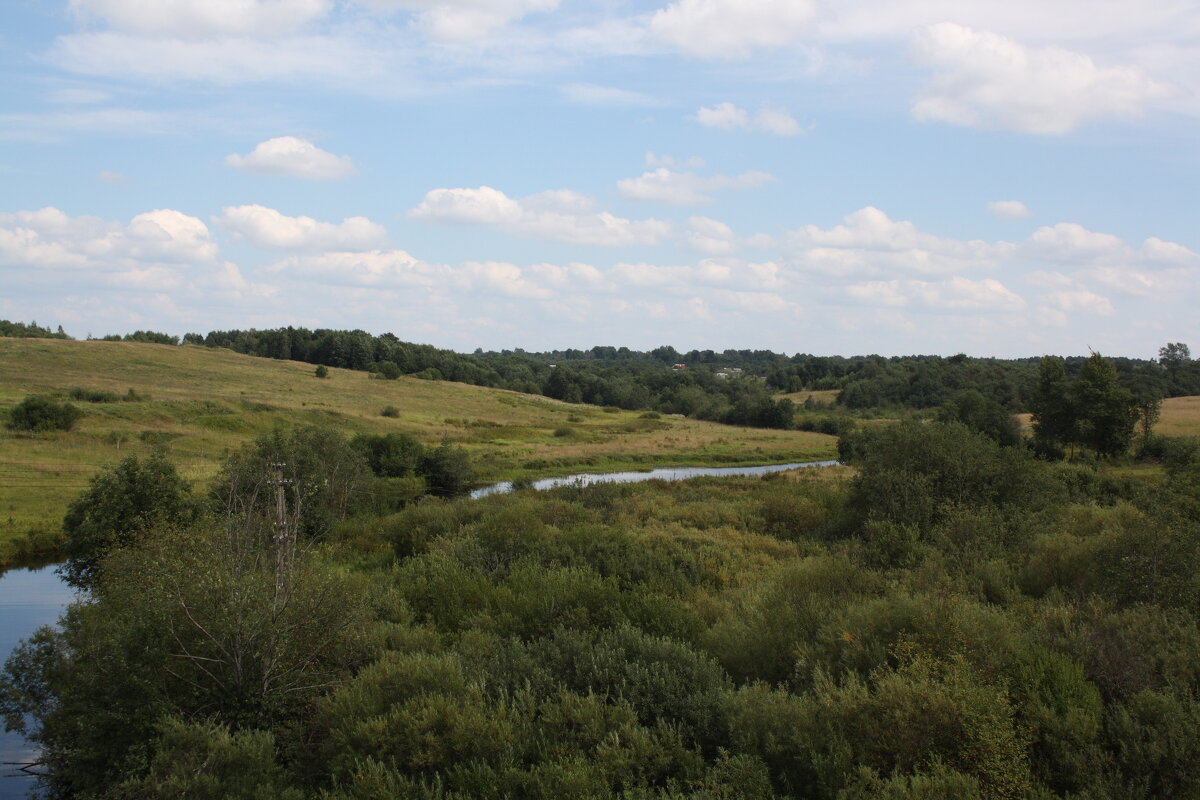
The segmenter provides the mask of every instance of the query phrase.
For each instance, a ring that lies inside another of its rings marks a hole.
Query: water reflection
[[[36,566],[10,569],[0,574],[0,653],[6,657],[21,639],[29,637],[38,627],[55,623],[66,606],[75,596],[74,590],[63,582],[56,573],[57,564],[44,564]],[[3,764],[0,781],[0,800],[25,797],[34,785],[33,777],[20,771],[14,764],[26,764],[37,759],[37,751],[21,735],[14,733],[2,733],[0,737],[0,760]]]
[[[648,470],[591,474],[585,473],[561,477],[544,479],[532,482],[531,487],[537,491],[572,485],[589,485],[597,483],[630,483],[651,480],[665,480],[672,481],[700,477],[733,476],[752,476],[803,468],[831,466],[839,464],[836,460],[817,461],[772,465],[732,467],[671,467]],[[478,489],[469,494],[472,499],[513,491],[513,482],[505,481]]]

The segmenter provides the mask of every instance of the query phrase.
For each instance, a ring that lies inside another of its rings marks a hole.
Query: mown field
[[[142,400],[94,403],[73,401],[86,414],[70,433],[26,434],[0,428],[0,559],[32,547],[31,530],[43,539],[56,530],[67,504],[99,469],[132,453],[163,446],[185,477],[199,484],[214,477],[228,454],[256,436],[280,426],[326,424],[347,434],[405,432],[433,445],[447,438],[472,452],[480,481],[675,465],[734,465],[828,458],[836,451],[834,438],[816,433],[737,428],[681,418],[645,418],[640,413],[561,403],[547,398],[461,384],[404,378],[394,381],[378,380],[363,372],[330,369],[328,379],[315,378],[312,365],[244,356],[226,350],[119,342],[0,339],[0,420],[6,421],[12,407],[30,394],[68,395],[75,387],[126,396],[130,389]],[[387,418],[380,413],[390,405],[398,415]]]

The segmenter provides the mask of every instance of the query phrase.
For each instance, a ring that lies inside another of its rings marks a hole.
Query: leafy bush
[[[116,800],[174,800],[181,797],[218,798],[225,800],[304,800],[304,794],[300,789],[288,786],[288,776],[276,760],[274,735],[268,731],[249,730],[233,732],[224,726],[210,722],[188,722],[176,717],[168,717],[159,726],[153,749],[154,754],[146,774],[113,787],[110,795]]]
[[[70,390],[69,395],[71,399],[79,401],[95,403],[109,403],[121,401],[121,396],[114,392],[92,389],[88,389],[81,387],[75,387]]]
[[[982,434],[974,433],[961,424],[905,422],[890,427],[858,431],[839,440],[839,456],[859,466],[859,475],[853,481],[849,507],[861,519],[871,518],[912,525],[925,533],[959,506],[993,506],[1011,516],[1025,515],[1061,496],[1062,490],[1047,471],[1023,449],[1002,446]]]
[[[153,525],[184,526],[197,519],[199,509],[186,483],[178,474],[173,465],[159,452],[142,461],[134,455],[94,476],[86,490],[70,504],[63,522],[67,560],[63,572],[68,582],[77,587],[92,587],[99,576],[102,562],[115,550],[132,544]]]
[[[425,449],[413,436],[401,433],[391,433],[382,435],[360,434],[351,441],[352,446],[362,453],[374,474],[380,477],[398,478],[411,476],[418,472],[424,457]]]
[[[321,364],[316,366],[314,373],[315,377],[321,379],[329,378],[329,370],[325,365]]]
[[[380,415],[387,418],[398,418],[401,412],[399,408],[392,405],[387,405],[380,411]]]
[[[78,408],[68,403],[59,402],[50,397],[34,395],[26,398],[12,409],[8,425],[9,429],[38,432],[72,429],[77,420],[84,415]]]
[[[386,360],[377,362],[378,374],[382,379],[391,380],[397,380],[402,374],[401,368],[395,362]]]
[[[439,447],[425,451],[420,461],[419,472],[425,477],[430,493],[440,497],[451,497],[465,493],[474,479],[474,473],[468,453],[461,448],[452,446],[448,440],[444,440]]]

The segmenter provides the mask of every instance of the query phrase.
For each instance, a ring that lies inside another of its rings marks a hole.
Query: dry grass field
[[[1160,418],[1154,427],[1154,433],[1166,436],[1189,436],[1200,435],[1200,396],[1168,398],[1163,401]],[[1030,413],[1016,415],[1027,435],[1032,433]]]
[[[1154,429],[1156,433],[1169,436],[1187,436],[1200,435],[1200,396],[1188,396],[1168,399],[1163,402],[1160,419]]]
[[[446,437],[472,452],[481,481],[660,466],[774,463],[832,457],[837,447],[834,438],[814,433],[738,428],[678,418],[646,419],[637,412],[610,413],[593,406],[571,405],[541,397],[448,382],[374,379],[364,372],[330,369],[328,379],[315,378],[313,365],[238,355],[227,350],[134,343],[0,338],[0,421],[7,421],[11,408],[32,393],[66,395],[75,387],[125,394],[131,389],[146,399],[135,402],[73,403],[86,414],[71,432],[28,434],[0,428],[0,559],[6,558],[4,547],[21,549],[28,531],[55,531],[67,504],[99,469],[130,454],[163,446],[184,475],[199,485],[215,476],[228,453],[274,427],[308,424],[329,425],[347,434],[405,432],[433,445]],[[380,415],[387,405],[399,410],[395,418]]]
[[[781,394],[776,397],[789,399],[793,401],[797,406],[802,407],[809,397],[812,397],[814,401],[823,405],[832,406],[836,400],[839,390],[815,390]]]

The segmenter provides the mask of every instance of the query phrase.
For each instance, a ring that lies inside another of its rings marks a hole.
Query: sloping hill
[[[364,372],[330,369],[328,379],[315,378],[313,365],[244,356],[223,349],[116,342],[0,338],[0,420],[6,421],[13,406],[30,394],[54,394],[66,398],[75,387],[109,394],[110,402],[71,401],[85,413],[72,432],[33,434],[0,429],[0,559],[7,549],[28,549],[55,536],[64,508],[97,470],[130,454],[162,445],[187,478],[200,483],[214,476],[228,453],[273,427],[309,424],[329,425],[349,435],[358,432],[405,432],[434,445],[446,437],[472,451],[481,480],[684,464],[768,463],[829,457],[836,451],[833,437],[803,432],[737,428],[678,418],[649,419],[637,413],[566,404],[542,397],[463,384],[402,378],[394,381],[374,379]],[[111,400],[111,395],[126,396],[132,390],[138,401]],[[384,417],[380,412],[391,405],[398,416]]]

